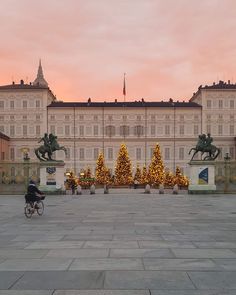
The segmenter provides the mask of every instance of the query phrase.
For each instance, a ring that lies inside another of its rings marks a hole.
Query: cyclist
[[[34,202],[37,202],[41,200],[41,199],[40,195],[44,195],[43,194],[37,187],[34,181],[32,180],[30,180],[27,190],[27,195],[26,193],[25,198],[26,202],[28,202],[32,204],[33,207]],[[35,207],[37,210],[38,206],[37,203],[36,203]]]

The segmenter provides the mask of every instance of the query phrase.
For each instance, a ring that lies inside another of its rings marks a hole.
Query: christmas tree
[[[138,183],[142,183],[142,173],[140,168],[139,165],[137,165],[136,170],[134,177],[134,180],[137,180]]]
[[[181,171],[179,167],[177,165],[176,169],[175,178],[176,179],[175,183],[180,187],[187,187],[189,184],[189,179],[181,173]]]
[[[171,171],[167,170],[165,173],[165,186],[168,187],[172,188],[175,184],[176,182],[175,176],[174,175]]]
[[[97,160],[95,172],[96,178],[96,182],[99,184],[106,184],[110,183],[111,178],[109,169],[105,166],[105,164],[104,157],[102,153],[100,153]]]
[[[115,171],[115,183],[119,185],[124,185],[131,184],[133,181],[132,175],[131,162],[128,153],[126,145],[123,143],[120,148],[117,159]]]
[[[149,177],[146,167],[144,166],[142,170],[141,183],[142,184],[146,185],[147,184],[149,183]]]
[[[149,173],[150,183],[158,185],[164,183],[165,177],[164,166],[162,158],[159,144],[156,144],[156,146],[154,150],[152,160],[149,166]]]

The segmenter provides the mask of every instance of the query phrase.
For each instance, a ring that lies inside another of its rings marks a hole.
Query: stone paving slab
[[[149,290],[58,290],[52,295],[150,295],[150,294]],[[1,292],[0,294],[1,295]]]
[[[44,290],[46,291],[38,290],[0,290],[0,295],[53,295],[53,290]]]
[[[111,249],[110,252],[110,257],[133,257],[157,257],[170,258],[174,258],[174,254],[169,250],[171,249]]]
[[[23,276],[23,272],[19,272],[13,271],[15,272],[4,271],[0,271],[0,289],[7,289],[11,288],[12,285]]]
[[[190,242],[168,241],[138,241],[140,248],[175,248],[197,248],[193,245],[194,244]]]
[[[49,250],[45,257],[49,257],[72,258],[87,258],[85,257],[92,258],[104,258],[109,256],[109,249],[69,249],[69,251],[64,249],[52,249],[54,250]]]
[[[236,272],[212,272],[208,271],[210,272],[188,272],[189,276],[196,287],[198,289],[218,289],[235,290],[235,294],[236,292]]]
[[[177,258],[236,258],[236,253],[235,253],[229,249],[172,249],[172,251]]]
[[[41,271],[41,272],[38,271],[34,272],[25,272],[21,279],[16,282],[11,288],[19,290],[37,290],[66,289],[102,289],[104,281],[104,272],[100,271]]]
[[[59,241],[57,242],[34,242],[29,244],[25,249],[66,249],[81,248],[84,243],[85,242],[77,241]]]
[[[106,273],[104,285],[105,289],[188,289],[190,290],[195,288],[188,276],[186,272],[178,271],[179,272],[169,271],[154,271],[156,272],[150,271],[107,271]]]
[[[71,265],[70,264],[69,270],[143,270],[143,264],[141,260],[142,259],[128,258],[105,258],[101,259],[95,258],[92,259],[88,258],[82,258],[78,259],[74,259],[74,260]]]
[[[12,258],[10,259],[24,258],[22,259],[26,258],[30,259],[31,258],[43,258],[48,252],[48,250],[32,250],[20,249],[16,249],[0,248],[0,257],[1,259],[5,259]]]
[[[219,266],[223,269],[230,271],[233,270],[231,271],[236,271],[236,259],[213,259],[214,263]]]
[[[179,290],[181,291],[177,290],[178,291],[172,290],[166,290],[168,291],[162,290],[151,290],[151,295],[235,295],[235,291],[225,290],[220,289],[216,290]]]

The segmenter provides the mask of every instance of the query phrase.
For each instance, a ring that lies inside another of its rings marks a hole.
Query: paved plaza
[[[154,191],[150,194],[143,194],[141,190],[117,189],[104,196],[102,189],[94,195],[84,194],[80,196],[47,196],[45,200],[45,211],[42,217],[35,215],[30,219],[26,219],[23,212],[24,202],[23,196],[0,196],[0,295],[128,295],[236,295],[236,195],[174,195],[170,194],[160,195]]]

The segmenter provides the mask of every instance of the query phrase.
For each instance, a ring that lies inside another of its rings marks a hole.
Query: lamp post
[[[23,158],[24,164],[23,162],[24,170],[25,185],[25,189],[27,189],[29,181],[29,161],[30,159],[28,154],[29,152],[29,148],[25,147],[21,149],[21,151],[23,154]]]
[[[176,109],[175,102],[172,101],[173,111],[173,117],[174,115],[173,122],[173,172],[175,173],[176,166],[175,151],[176,131]]]
[[[229,176],[230,174],[229,172],[230,168],[229,170],[230,166],[230,159],[231,159],[229,155],[229,153],[226,153],[224,158],[224,162],[225,176],[224,187],[224,191],[225,193],[228,192],[229,186]]]

